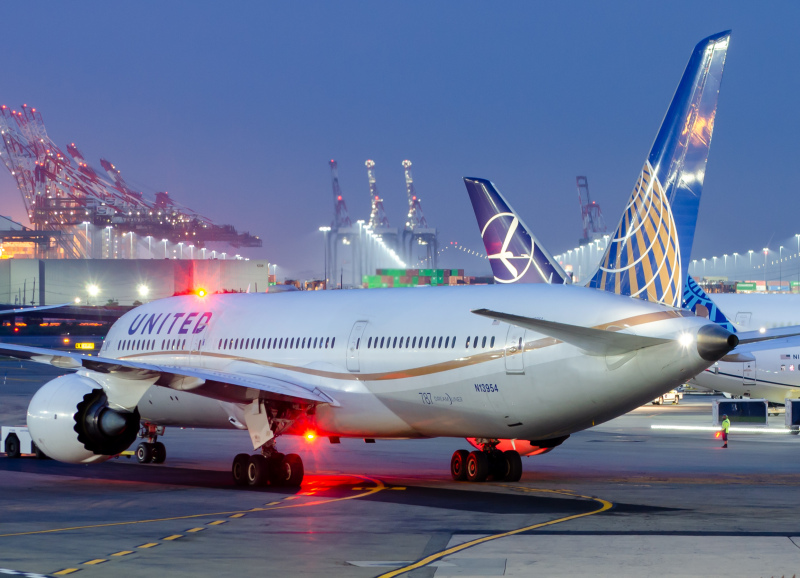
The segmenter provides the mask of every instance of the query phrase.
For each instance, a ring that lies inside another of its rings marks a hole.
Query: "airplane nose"
[[[732,350],[738,345],[739,341],[738,337],[733,333],[714,323],[709,323],[698,330],[697,335],[697,351],[701,358],[708,361],[717,361]]]

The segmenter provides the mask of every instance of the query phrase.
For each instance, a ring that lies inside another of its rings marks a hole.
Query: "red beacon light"
[[[202,298],[206,296],[207,296],[207,290],[204,288],[198,288],[196,291],[197,296]]]
[[[315,432],[309,430],[305,433],[303,437],[309,442],[315,440],[317,436]]]

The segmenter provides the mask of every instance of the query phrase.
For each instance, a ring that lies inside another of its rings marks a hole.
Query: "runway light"
[[[198,288],[196,292],[197,296],[198,296],[202,298],[206,296],[208,294],[207,293],[206,289],[202,288]]]
[[[315,432],[311,431],[307,431],[304,435],[305,439],[310,442],[314,440],[317,437]]]

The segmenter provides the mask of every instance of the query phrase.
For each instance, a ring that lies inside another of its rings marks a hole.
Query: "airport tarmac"
[[[233,454],[250,450],[247,432],[169,429],[163,439],[169,455],[164,465],[140,465],[127,457],[92,466],[67,465],[48,460],[0,458],[0,573],[16,575],[142,576],[150,573],[167,576],[454,576],[696,576],[759,577],[800,575],[800,509],[794,501],[800,478],[800,435],[732,434],[728,450],[711,433],[652,430],[651,425],[710,425],[710,396],[688,396],[679,406],[645,406],[610,422],[575,435],[549,454],[523,459],[525,472],[520,483],[455,483],[448,477],[449,458],[455,449],[468,447],[465,441],[450,439],[365,442],[351,439],[334,446],[325,440],[280,439],[280,450],[303,455],[307,476],[300,491],[235,489],[228,473]],[[62,372],[35,364],[1,361],[0,424],[23,424],[25,406],[38,385]],[[771,418],[773,427],[783,425],[783,415]]]

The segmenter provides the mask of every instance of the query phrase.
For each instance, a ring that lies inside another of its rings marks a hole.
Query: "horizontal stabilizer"
[[[503,321],[559,340],[574,346],[584,351],[590,355],[618,355],[645,348],[673,342],[667,339],[639,336],[621,332],[566,324],[493,311],[486,309],[472,310],[472,313],[486,317]]]
[[[156,379],[155,384],[216,399],[238,403],[248,403],[256,398],[314,404],[325,403],[338,407],[338,402],[314,386],[294,379],[288,381],[285,375],[270,367],[253,365],[252,373],[230,373],[221,371],[180,366],[148,364],[137,361],[97,357],[68,352],[1,343],[0,355],[66,368],[77,369],[83,368],[100,373],[111,374],[120,379],[139,380]]]
[[[800,326],[788,326],[778,328],[768,329],[763,331],[759,330],[738,333],[739,341],[739,345],[746,345],[764,342],[772,340],[792,337],[800,335]]]

